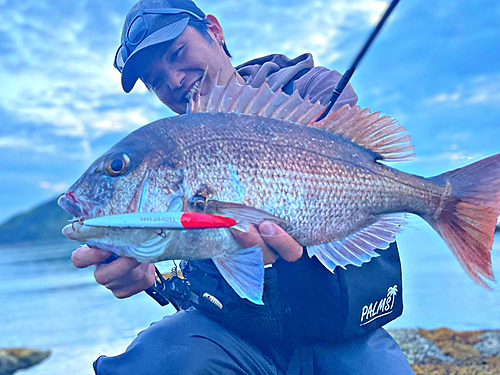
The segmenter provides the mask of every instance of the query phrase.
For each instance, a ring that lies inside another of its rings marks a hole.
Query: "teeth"
[[[196,81],[195,83],[189,92],[185,97],[188,101],[190,101],[193,95],[199,90],[200,82],[201,81]]]

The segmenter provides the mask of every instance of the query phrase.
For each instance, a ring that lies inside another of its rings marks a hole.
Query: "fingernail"
[[[275,233],[275,228],[273,224],[269,222],[263,222],[259,227],[259,232],[263,235],[269,236],[273,236]]]
[[[231,227],[230,226],[229,230],[234,233],[246,233],[243,230],[237,227],[233,227],[235,226]]]

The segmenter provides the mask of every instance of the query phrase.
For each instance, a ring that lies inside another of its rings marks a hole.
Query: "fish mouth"
[[[69,224],[62,229],[62,234],[72,240],[81,241],[85,240],[80,231],[84,225],[85,220],[99,216],[102,212],[101,208],[94,204],[80,200],[70,191],[63,195],[58,200],[58,205],[73,216]]]
[[[82,210],[81,205],[78,204],[78,202],[74,196],[71,192],[70,192],[61,196],[58,200],[58,205],[73,216],[75,218],[83,216],[82,214]]]
[[[73,216],[72,223],[78,222],[82,224],[85,220],[97,217],[102,211],[99,207],[88,202],[82,201],[75,197],[71,191],[61,196],[58,200],[58,205]]]

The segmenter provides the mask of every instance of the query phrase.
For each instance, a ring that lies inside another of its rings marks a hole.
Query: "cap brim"
[[[136,48],[126,61],[122,71],[122,88],[127,93],[131,91],[139,77],[138,72],[134,65],[134,61],[139,51],[157,44],[169,41],[180,35],[186,27],[189,21],[189,17],[185,17],[170,24],[156,31],[143,40]]]

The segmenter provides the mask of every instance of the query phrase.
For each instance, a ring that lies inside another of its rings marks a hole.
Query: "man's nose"
[[[167,83],[170,89],[174,90],[182,86],[185,75],[184,73],[177,71],[169,71],[168,74]]]

